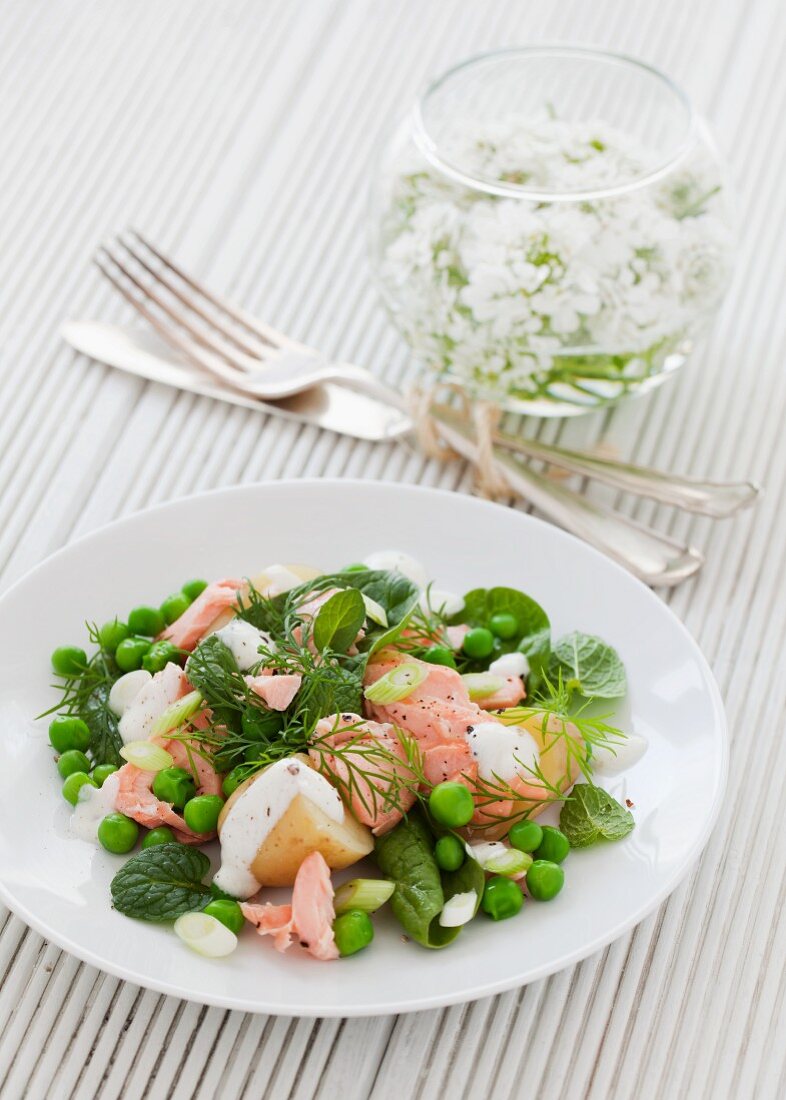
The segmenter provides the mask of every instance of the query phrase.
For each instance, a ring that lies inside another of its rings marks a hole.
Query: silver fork
[[[216,377],[224,386],[261,400],[279,400],[332,381],[363,392],[390,407],[404,409],[403,396],[357,365],[332,363],[317,351],[285,336],[199,283],[135,230],[100,248],[95,261],[106,278],[167,343],[197,367]],[[730,495],[730,487],[701,482],[701,502],[697,499],[695,482],[621,464],[593,462],[582,456],[498,434],[494,451],[496,467],[514,491],[530,501],[553,520],[609,554],[651,585],[674,585],[694,574],[705,560],[699,552],[544,477],[501,448],[509,448],[611,484],[682,507],[715,515],[727,514],[751,502],[758,490],[748,484]],[[434,406],[431,411],[447,444],[473,462],[479,454],[471,428],[450,407]]]
[[[402,395],[376,379],[370,372],[354,365],[331,361],[315,350],[279,332],[200,284],[134,229],[99,248],[94,261],[107,279],[167,343],[197,366],[244,393],[269,401],[282,400],[326,382],[344,384],[390,405],[403,408]]]

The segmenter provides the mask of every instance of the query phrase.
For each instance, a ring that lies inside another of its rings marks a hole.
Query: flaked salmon
[[[243,580],[229,578],[213,582],[196,598],[183,614],[163,631],[160,637],[168,640],[180,649],[191,651],[211,628],[215,621],[228,609],[236,605],[239,593],[245,590],[246,584]]]
[[[329,778],[335,777],[343,798],[350,791],[349,808],[356,819],[371,828],[374,835],[380,835],[390,830],[416,801],[416,794],[407,784],[414,785],[417,781],[408,765],[405,749],[391,724],[368,721],[353,713],[341,713],[321,719],[317,725],[315,735],[321,742],[319,749],[312,748],[309,754],[316,768]],[[393,784],[397,792],[394,805],[385,799]],[[342,748],[340,756],[330,752],[329,747]]]
[[[329,866],[320,852],[313,852],[301,862],[295,879],[291,905],[280,905],[241,903],[241,912],[255,926],[260,935],[272,935],[276,949],[282,952],[287,950],[294,935],[303,948],[318,959],[328,961],[339,957],[333,933],[335,914],[333,901],[334,895]]]
[[[282,674],[268,675],[262,674],[257,676],[246,676],[246,682],[251,690],[260,697],[271,710],[280,711],[286,710],[292,702],[300,688],[302,683],[302,677],[297,674]]]

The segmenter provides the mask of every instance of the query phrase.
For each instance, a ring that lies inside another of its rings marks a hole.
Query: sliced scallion
[[[505,678],[489,673],[480,673],[474,674],[470,673],[461,677],[467,689],[471,700],[480,700],[492,696],[505,686]]]
[[[379,603],[362,592],[362,596],[368,618],[375,623],[386,629],[389,624],[387,614],[384,608]]]
[[[180,727],[198,711],[203,701],[201,693],[197,691],[193,691],[177,700],[164,710],[152,726],[152,736],[158,736],[168,733]]]
[[[120,751],[120,756],[133,765],[143,771],[156,772],[174,766],[174,760],[171,754],[160,746],[151,741],[145,740],[128,742]]]
[[[372,684],[365,688],[364,694],[366,699],[370,702],[383,705],[400,701],[408,697],[428,676],[429,669],[412,662],[404,662],[385,674]]]
[[[334,901],[334,907],[337,915],[350,910],[361,910],[369,913],[374,912],[390,899],[395,889],[395,884],[385,879],[354,879],[340,886],[336,891]]]
[[[221,922],[211,915],[201,912],[184,913],[175,921],[174,928],[175,932],[188,946],[201,955],[211,958],[225,957],[234,951],[238,942],[237,936]]]

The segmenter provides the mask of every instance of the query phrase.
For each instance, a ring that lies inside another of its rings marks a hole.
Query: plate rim
[[[475,986],[470,993],[440,994],[391,1002],[331,1007],[279,1002],[262,1003],[215,994],[202,994],[160,979],[130,977],[127,970],[81,946],[47,925],[18,900],[4,880],[0,869],[0,899],[17,917],[45,939],[86,964],[129,984],[203,1005],[258,1014],[311,1018],[358,1018],[416,1012],[471,1002],[530,984],[582,961],[640,924],[681,884],[703,853],[719,815],[728,782],[730,747],[727,717],[720,689],[710,666],[695,638],[669,605],[650,588],[614,560],[576,536],[539,517],[462,492],[383,479],[307,477],[263,479],[189,493],[113,519],[89,531],[47,555],[0,593],[0,607],[15,591],[54,561],[78,552],[83,545],[115,529],[178,505],[216,496],[229,496],[278,488],[286,491],[301,486],[338,488],[349,491],[359,487],[442,498],[462,498],[465,503],[480,510],[514,512],[524,524],[548,529],[552,536],[577,545],[655,602],[682,634],[701,668],[712,706],[712,715],[720,746],[718,780],[714,798],[703,829],[692,850],[674,870],[657,894],[625,919],[557,961],[543,963],[530,972],[523,982],[518,974]]]

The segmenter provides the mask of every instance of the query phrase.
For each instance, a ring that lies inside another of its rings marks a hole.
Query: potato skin
[[[291,886],[302,861],[314,851],[319,851],[332,869],[344,869],[370,853],[374,846],[373,836],[368,828],[362,825],[346,810],[343,822],[336,822],[325,814],[318,805],[302,795],[297,795],[265,839],[250,867],[252,873],[262,886]],[[234,803],[247,788],[264,773],[259,772],[248,779],[235,790],[222,809],[218,824],[219,840],[223,824]],[[299,754],[295,758],[310,767],[309,759]]]

